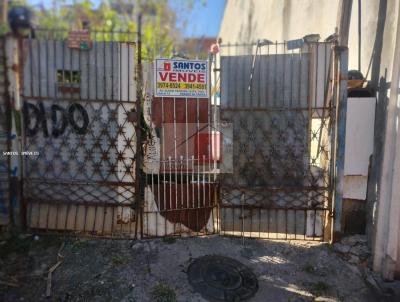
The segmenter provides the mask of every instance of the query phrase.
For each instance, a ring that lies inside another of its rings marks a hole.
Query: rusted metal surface
[[[28,205],[28,226],[36,230],[75,232],[105,237],[133,237],[186,236],[219,233],[225,235],[283,239],[327,240],[326,231],[330,224],[332,211],[334,130],[336,111],[332,96],[335,90],[331,75],[332,49],[329,43],[306,44],[303,49],[288,51],[285,42],[262,47],[254,57],[254,45],[221,45],[222,54],[211,57],[213,87],[209,87],[211,98],[154,98],[152,64],[144,64],[143,79],[141,65],[135,74],[136,50],[128,34],[92,33],[93,47],[89,50],[67,48],[66,33],[58,32],[46,33],[40,32],[36,38],[23,40],[24,55],[23,99],[24,149],[36,153],[24,157],[24,200]],[[224,130],[230,122],[232,126],[232,136]],[[231,159],[231,170],[225,168]]]
[[[10,155],[3,154],[11,151],[10,135],[11,131],[11,108],[8,95],[8,85],[6,69],[6,57],[5,42],[6,40],[4,36],[0,36],[0,150],[2,153],[0,157],[0,227],[9,225],[12,210],[10,206],[10,201],[11,197],[10,190],[10,171],[11,173],[10,164]]]
[[[29,228],[39,230],[50,230],[78,232],[102,236],[134,236],[136,232],[135,189],[136,138],[135,124],[127,118],[136,110],[136,85],[134,79],[136,62],[135,39],[135,33],[90,32],[94,46],[90,49],[70,49],[66,41],[67,32],[59,31],[39,31],[34,38],[28,38],[23,41],[23,68],[24,72],[23,99],[24,150],[30,152],[23,156],[23,198],[27,206],[27,223]]]
[[[330,223],[331,193],[333,188],[331,167],[333,146],[331,133],[333,128],[334,104],[330,101],[331,89],[330,80],[331,76],[332,46],[327,43],[310,43],[297,50],[287,50],[287,43],[273,43],[260,47],[256,43],[245,45],[221,45],[220,64],[214,69],[221,73],[221,120],[233,125],[233,173],[224,173],[220,174],[221,200],[220,210],[221,224],[220,229],[222,234],[265,238],[326,240],[325,234]]]
[[[215,107],[208,98],[190,98],[154,97],[153,78],[153,65],[150,63],[145,65],[144,87],[146,87],[144,109],[144,119],[147,127],[144,139],[144,149],[145,197],[143,233],[145,237],[174,236],[188,236],[217,233],[217,209],[218,189],[217,172],[214,168],[217,163],[216,159],[212,157],[210,148],[212,133],[215,122],[212,115]]]

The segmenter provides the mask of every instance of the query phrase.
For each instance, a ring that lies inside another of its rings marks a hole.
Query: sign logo
[[[166,59],[160,58],[155,61],[154,79],[155,83],[155,97],[182,97],[205,98],[209,98],[209,70],[208,61],[202,60],[198,60]]]
[[[171,69],[171,63],[167,62],[164,62],[164,70],[166,71],[170,71]]]

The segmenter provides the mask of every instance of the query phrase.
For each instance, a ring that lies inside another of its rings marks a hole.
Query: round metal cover
[[[188,269],[188,274],[189,282],[196,292],[200,293],[203,297],[208,299],[211,301],[243,301],[248,299],[254,295],[258,289],[258,283],[255,274],[247,267],[238,261],[227,257],[212,255],[208,255],[195,259],[190,265]]]

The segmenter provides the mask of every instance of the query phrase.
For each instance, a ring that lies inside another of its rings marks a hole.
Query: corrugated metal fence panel
[[[3,37],[0,37],[0,153],[1,151],[0,158],[0,225],[7,225],[9,222],[9,177],[9,157],[2,153],[8,151],[8,135],[7,119],[8,109],[6,95],[6,79],[5,64],[4,66],[5,58],[5,50],[4,45],[5,41]]]
[[[252,63],[254,58],[252,55],[236,56],[226,56],[221,57],[221,105],[222,109],[228,108],[259,109],[276,107],[295,108],[307,108],[309,77],[309,62],[310,56],[307,54],[279,54],[275,55],[256,55],[254,69],[252,73]],[[250,77],[253,72],[253,78],[251,82]]]
[[[43,40],[30,39],[25,40],[26,60],[24,63],[24,95],[29,97],[52,98],[72,98],[69,93],[63,93],[58,89],[59,83],[57,83],[57,73],[64,70],[69,71],[76,71],[80,73],[79,98],[83,99],[98,100],[106,100],[135,101],[136,91],[133,68],[135,64],[135,49],[134,44],[130,43],[112,42],[95,42],[92,49],[84,51],[75,49],[68,48],[65,40]],[[70,87],[75,88],[77,84],[69,83]],[[76,94],[73,98],[77,98]]]

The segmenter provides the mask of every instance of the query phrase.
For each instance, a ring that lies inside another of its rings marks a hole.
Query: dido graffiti
[[[56,104],[51,105],[51,107],[46,109],[42,102],[34,104],[25,101],[23,108],[23,115],[26,135],[30,136],[34,136],[41,130],[46,138],[50,135],[56,138],[63,134],[69,125],[71,126],[73,131],[82,135],[86,133],[89,122],[89,117],[87,112],[83,106],[77,103],[73,103],[66,108]],[[51,133],[50,132],[48,126],[48,117],[50,118],[51,126]]]

